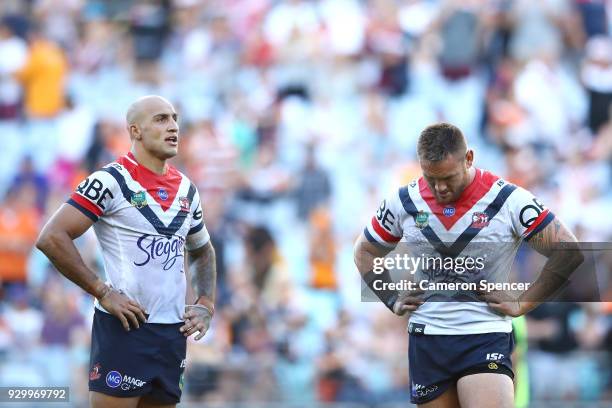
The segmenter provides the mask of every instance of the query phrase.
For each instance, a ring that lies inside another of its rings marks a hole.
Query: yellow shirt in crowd
[[[36,40],[31,45],[27,61],[23,68],[17,73],[17,77],[21,82],[24,88],[24,96],[25,110],[30,118],[46,118],[53,117],[61,112],[65,104],[65,94],[64,83],[68,69],[68,64],[61,49],[52,42],[44,40]]]

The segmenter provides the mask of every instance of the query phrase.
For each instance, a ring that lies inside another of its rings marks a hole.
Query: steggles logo
[[[138,249],[146,256],[141,262],[133,262],[137,266],[143,266],[147,264],[152,260],[161,259],[163,270],[168,270],[174,266],[178,259],[182,259],[184,252],[184,239],[176,236],[170,237],[159,237],[147,234],[144,234],[138,239],[137,244]]]

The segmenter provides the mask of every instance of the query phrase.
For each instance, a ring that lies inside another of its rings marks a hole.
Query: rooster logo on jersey
[[[483,212],[474,212],[472,216],[472,222],[471,227],[481,229],[489,225],[489,218],[487,214]]]
[[[189,198],[184,196],[179,198],[180,210],[180,211],[189,212],[190,210],[191,203]]]

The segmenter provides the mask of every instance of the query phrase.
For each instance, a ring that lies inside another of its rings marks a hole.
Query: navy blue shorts
[[[411,403],[416,404],[423,404],[440,396],[461,377],[472,374],[481,373],[493,373],[504,374],[514,378],[510,356],[515,345],[512,333],[493,333],[462,335],[425,335],[410,333],[409,338],[409,373],[411,381]]]
[[[171,404],[180,402],[186,354],[186,339],[179,330],[183,323],[171,324],[141,323],[139,329],[131,328],[129,332],[124,329],[119,320],[114,316],[96,309],[93,322],[89,382],[89,390],[117,397],[147,396],[149,400],[163,404]]]

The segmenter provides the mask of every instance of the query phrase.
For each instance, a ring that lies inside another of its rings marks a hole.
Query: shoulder
[[[190,198],[195,197],[199,197],[198,189],[194,181],[192,180],[184,173],[172,166],[168,170],[168,177],[176,180],[180,190],[183,194],[187,194]]]
[[[481,194],[487,199],[499,206],[509,203],[511,199],[518,187],[514,184],[494,173],[484,169],[476,169],[480,172],[479,181],[479,185],[477,189],[481,190]]]
[[[116,175],[123,173],[126,169],[116,161],[107,164],[93,172],[78,186],[81,187],[86,184],[91,186],[92,185],[100,183],[108,188],[114,188],[119,185],[119,177],[116,177]]]
[[[482,182],[487,183],[494,183],[502,178],[489,170],[477,168],[476,171],[480,172]]]
[[[179,170],[175,167],[170,165],[168,168],[168,176],[174,178],[180,178],[182,182],[186,184],[195,188],[195,184],[191,178],[189,177],[183,172]]]
[[[397,195],[400,199],[408,194],[413,195],[419,193],[422,187],[424,180],[422,176],[412,180],[407,184],[400,187],[396,189]]]
[[[404,212],[411,213],[416,211],[416,207],[420,206],[424,201],[423,194],[427,195],[426,187],[426,183],[423,177],[421,176],[412,180],[407,184],[400,187],[396,192],[396,196],[398,204]]]
[[[130,173],[129,172],[122,157],[112,162],[108,163],[98,169],[95,173],[105,173],[111,176],[116,174],[120,174],[123,176]]]
[[[479,184],[478,188],[483,189],[487,191],[494,190],[500,190],[504,188],[507,190],[513,190],[516,186],[506,180],[498,175],[488,170],[477,168],[476,170]]]

